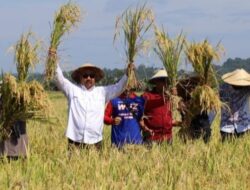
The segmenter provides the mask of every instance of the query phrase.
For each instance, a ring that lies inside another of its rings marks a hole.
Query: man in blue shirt
[[[132,90],[125,90],[120,96],[116,98],[111,100],[108,104],[105,111],[104,124],[112,125],[111,134],[111,143],[120,148],[125,144],[142,144],[143,141],[141,133],[141,129],[139,123],[140,120],[143,114],[144,101],[142,97],[138,97]]]

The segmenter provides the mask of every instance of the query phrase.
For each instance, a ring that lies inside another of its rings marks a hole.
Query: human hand
[[[113,121],[114,126],[115,125],[119,125],[120,124],[122,119],[120,118],[122,117],[115,117]]]
[[[171,90],[172,95],[177,96],[178,94],[177,88],[175,87],[174,86]]]
[[[129,73],[133,70],[135,70],[135,65],[133,63],[129,63],[126,70],[126,75],[129,76]]]
[[[144,122],[143,118],[140,122],[140,125],[143,131],[148,133],[151,135],[149,136],[154,136],[154,131],[148,128]]]

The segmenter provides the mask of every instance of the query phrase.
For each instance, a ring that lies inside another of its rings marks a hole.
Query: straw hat
[[[161,69],[157,71],[149,80],[149,82],[151,82],[156,79],[161,78],[167,78],[168,76],[168,75],[165,69]]]
[[[88,70],[89,72],[89,70],[93,72],[95,74],[95,78],[96,82],[98,82],[104,77],[104,73],[103,70],[96,66],[90,63],[87,63],[83,65],[72,72],[71,76],[74,81],[78,83],[80,79],[80,75],[81,76]]]
[[[222,76],[222,80],[226,83],[231,84],[229,85],[242,86],[250,86],[250,74],[246,71],[243,69],[236,69],[235,71],[227,73]]]

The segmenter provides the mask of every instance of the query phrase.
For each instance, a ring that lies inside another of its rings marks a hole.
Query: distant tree
[[[223,74],[227,72],[230,72],[236,69],[242,68],[249,72],[250,72],[250,58],[245,59],[237,58],[233,59],[229,58],[226,62],[224,62],[223,66],[221,68],[220,73]]]

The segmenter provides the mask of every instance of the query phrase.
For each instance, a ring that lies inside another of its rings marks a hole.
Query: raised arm
[[[62,90],[64,94],[68,97],[70,96],[70,92],[72,92],[72,90],[71,90],[74,86],[74,84],[69,81],[69,80],[65,78],[61,69],[59,65],[57,63],[56,74],[55,74],[57,86],[60,90]]]
[[[127,79],[127,75],[124,75],[116,84],[112,85],[110,85],[103,88],[105,88],[105,92],[106,102],[118,96],[123,92],[126,85]]]

